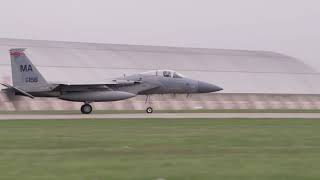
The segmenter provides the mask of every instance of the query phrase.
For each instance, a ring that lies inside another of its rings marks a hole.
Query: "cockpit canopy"
[[[148,75],[161,76],[171,78],[183,78],[184,76],[172,70],[152,70],[154,71],[150,71],[142,73],[143,74]]]

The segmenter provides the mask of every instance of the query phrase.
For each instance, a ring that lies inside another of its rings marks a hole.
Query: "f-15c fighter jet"
[[[25,49],[12,49],[10,50],[13,86],[7,84],[1,83],[2,85],[8,87],[3,91],[11,92],[15,95],[24,96],[31,98],[38,97],[53,97],[68,101],[82,102],[84,103],[81,107],[81,112],[84,114],[90,114],[92,111],[92,107],[89,103],[98,102],[118,101],[131,98],[140,95],[146,95],[148,100],[148,96],[155,94],[182,94],[205,93],[216,92],[223,89],[215,85],[200,81],[187,78],[172,70],[156,70],[124,77],[117,78],[101,83],[66,84],[62,83],[49,83],[46,80],[28,58],[25,53]],[[152,113],[153,111],[152,107],[148,107],[146,110],[147,113]]]

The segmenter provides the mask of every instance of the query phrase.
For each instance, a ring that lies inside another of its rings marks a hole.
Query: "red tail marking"
[[[25,56],[25,53],[24,52],[12,51],[14,52],[10,52],[10,55],[15,57],[24,56]]]

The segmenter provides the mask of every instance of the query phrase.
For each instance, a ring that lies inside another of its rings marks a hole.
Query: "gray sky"
[[[0,37],[7,38],[19,38],[53,40],[111,43],[177,46],[234,49],[265,50],[280,52],[298,58],[320,70],[320,0],[314,0],[184,0],[0,0]]]

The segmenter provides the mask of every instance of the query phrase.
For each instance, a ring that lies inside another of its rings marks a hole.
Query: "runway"
[[[320,113],[164,113],[144,114],[97,114],[85,115],[79,114],[43,115],[44,114],[38,115],[10,114],[4,114],[0,115],[0,120],[58,120],[81,119],[184,119],[189,118],[200,119],[204,118],[215,119],[228,119],[232,118],[255,119],[262,119],[260,118],[273,119],[320,119]]]

